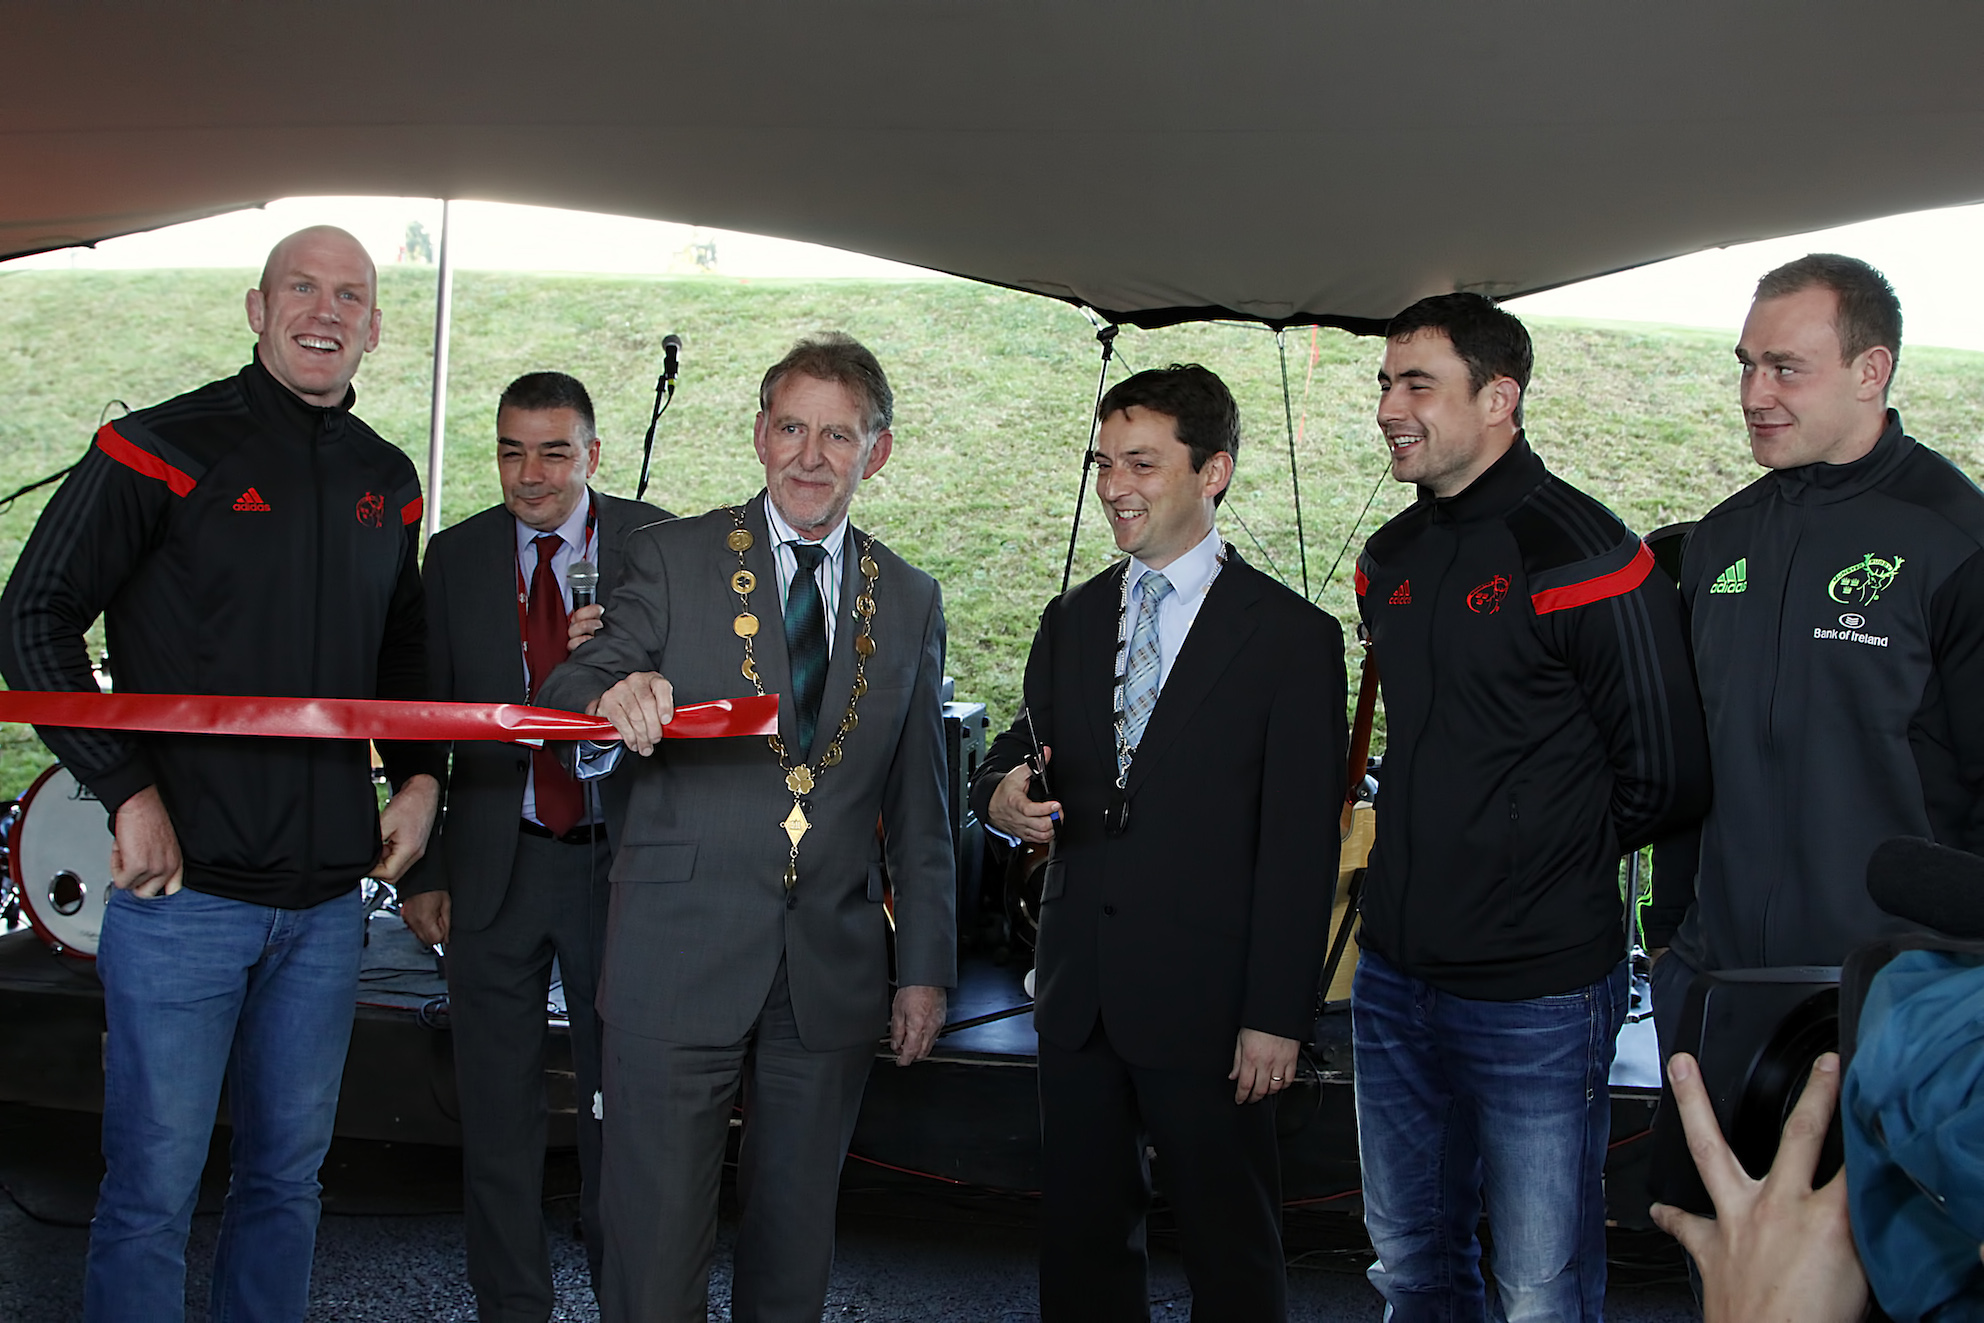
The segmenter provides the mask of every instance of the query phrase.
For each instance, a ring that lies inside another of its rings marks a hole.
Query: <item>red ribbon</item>
[[[0,720],[66,727],[243,736],[424,741],[483,740],[523,743],[558,740],[618,741],[611,722],[569,712],[526,705],[348,699],[0,691]],[[778,695],[751,696],[680,706],[662,733],[670,738],[710,738],[777,733]]]

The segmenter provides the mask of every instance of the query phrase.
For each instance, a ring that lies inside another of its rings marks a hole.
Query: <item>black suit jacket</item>
[[[1042,901],[1035,1022],[1041,1036],[1064,1048],[1080,1048],[1100,1015],[1116,1053],[1139,1067],[1229,1070],[1241,1027],[1305,1041],[1311,1036],[1335,884],[1346,759],[1345,668],[1341,628],[1333,618],[1228,551],[1228,564],[1215,580],[1161,692],[1128,779],[1129,825],[1119,838],[1106,835],[1103,818],[1115,780],[1113,697],[1118,614],[1125,561],[1056,599],[1045,609],[1026,667],[1024,694],[1042,741],[1053,749],[1047,779],[1064,809],[1057,842],[1063,883]],[[1028,738],[1018,722],[996,739],[973,790],[982,817],[998,779],[1024,759]]]
[[[526,689],[517,622],[515,517],[499,504],[445,529],[430,539],[422,571],[428,602],[429,675],[434,698],[449,701],[523,703]],[[406,895],[442,889],[451,893],[451,926],[477,932],[493,922],[505,896],[513,864],[530,756],[525,746],[479,741],[454,744],[442,816],[424,857],[399,889]],[[622,575],[624,541],[634,529],[671,517],[656,507],[593,491],[599,510],[595,550],[601,574],[597,600],[606,601]],[[602,794],[625,797],[607,778]],[[617,820],[617,804],[606,804],[608,820]]]

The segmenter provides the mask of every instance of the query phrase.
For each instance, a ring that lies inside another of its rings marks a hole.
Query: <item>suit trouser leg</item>
[[[449,950],[450,1011],[462,1120],[468,1275],[483,1323],[536,1323],[549,1317],[554,1297],[542,1210],[542,1184],[547,1118],[543,1080],[550,971],[560,932],[574,927],[563,912],[576,908],[587,914],[592,850],[520,834],[509,887],[495,920],[483,930],[452,932]],[[590,969],[566,977],[589,987]]]
[[[1282,1249],[1278,1143],[1273,1098],[1241,1105],[1234,1101],[1235,1084],[1217,1070],[1131,1069],[1138,1103],[1157,1153],[1159,1184],[1174,1212],[1193,1301],[1192,1317],[1200,1323],[1278,1323],[1286,1317],[1286,1267]]]
[[[733,1316],[738,1323],[815,1323],[821,1316],[831,1272],[839,1178],[876,1052],[873,1041],[831,1051],[809,1051],[798,1038],[783,962],[756,1029],[746,1073],[745,1114],[738,1179],[741,1212],[733,1278]]]
[[[601,1030],[595,1008],[609,888],[610,852],[602,839],[590,848],[559,846],[580,855],[592,854],[589,877],[562,896],[552,934],[563,982],[574,1076],[576,1138],[581,1176],[580,1217],[595,1296],[601,1276],[604,1243],[600,1202],[601,1162],[601,1124],[594,1111],[594,1097],[601,1089]]]
[[[1043,1323],[1144,1323],[1149,1318],[1145,1216],[1151,1191],[1141,1116],[1131,1069],[1115,1055],[1099,1022],[1082,1048],[1071,1050],[1041,1039],[1038,1066],[1042,1130],[1042,1199],[1040,1215],[1040,1304]]]
[[[709,1269],[715,1242],[721,1170],[732,1112],[749,1040],[718,1047],[689,1046],[631,1034],[607,1022],[603,1027],[603,1163],[600,1206],[604,1256],[599,1294],[603,1323],[706,1323]]]

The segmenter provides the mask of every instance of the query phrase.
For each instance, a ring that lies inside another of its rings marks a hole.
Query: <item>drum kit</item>
[[[6,859],[5,884],[10,891],[5,907],[10,916],[17,910],[53,954],[94,962],[111,884],[110,858],[112,839],[100,801],[60,763],[45,770],[0,820],[0,838]]]

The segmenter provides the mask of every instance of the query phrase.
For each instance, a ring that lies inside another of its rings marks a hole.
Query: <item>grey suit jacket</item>
[[[871,553],[880,567],[866,690],[839,765],[823,770],[806,812],[813,826],[800,843],[797,885],[789,895],[783,883],[790,843],[779,825],[793,806],[780,766],[763,737],[665,740],[648,759],[626,754],[609,779],[632,781],[623,834],[618,835],[599,1006],[603,1020],[633,1034],[692,1044],[732,1044],[742,1039],[759,1013],[783,957],[800,1039],[812,1051],[836,1050],[881,1036],[888,1023],[887,931],[879,866],[885,857],[893,886],[899,984],[949,987],[955,983],[955,870],[945,791],[946,762],[939,691],[946,640],[941,595],[936,582],[876,542]],[[730,585],[739,559],[725,544],[734,520],[720,510],[643,529],[628,540],[622,584],[607,602],[604,627],[548,679],[539,701],[577,712],[630,672],[657,671],[672,682],[677,705],[752,693],[733,621],[740,609]],[[780,729],[789,749],[796,738],[776,573],[761,497],[745,506],[753,544],[743,560],[756,577],[750,608],[763,625],[754,642],[765,692],[781,694]],[[850,526],[838,622],[820,711],[817,755],[833,736],[852,690],[863,533]]]
[[[429,671],[434,697],[447,701],[525,702],[525,681],[517,626],[515,518],[499,504],[435,534],[428,545],[422,570],[428,605]],[[451,894],[451,926],[473,932],[493,923],[506,893],[511,873],[529,761],[526,747],[496,742],[462,742],[454,745],[441,818],[426,855],[400,888],[403,895],[443,889]],[[604,602],[623,575],[625,540],[635,528],[671,517],[654,506],[594,492],[599,512],[595,551],[601,574],[599,597]]]

